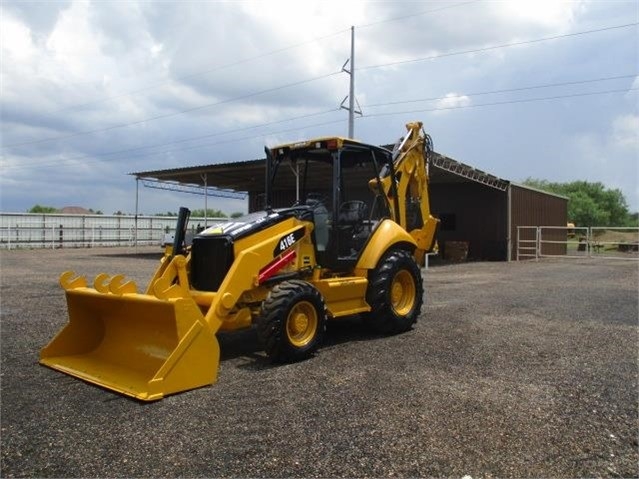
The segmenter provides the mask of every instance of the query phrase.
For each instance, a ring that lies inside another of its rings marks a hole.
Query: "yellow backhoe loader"
[[[216,332],[255,327],[267,355],[275,361],[296,361],[310,357],[321,343],[326,321],[361,313],[380,332],[393,334],[411,330],[420,312],[423,300],[422,266],[427,252],[433,249],[438,221],[430,215],[428,188],[427,157],[433,144],[419,122],[407,124],[407,132],[392,151],[341,137],[321,138],[266,149],[265,209],[228,223],[215,224],[194,237],[191,246],[183,246],[190,211],[181,207],[173,246],[169,246],[146,290],[141,294],[134,283],[121,276],[98,275],[90,288],[85,278],[66,271],[60,279],[68,304],[69,322],[41,352],[40,363],[84,380],[145,401],[160,400],[163,396],[215,383],[218,373],[220,352]],[[294,192],[296,200],[291,207],[273,209],[270,205]]]

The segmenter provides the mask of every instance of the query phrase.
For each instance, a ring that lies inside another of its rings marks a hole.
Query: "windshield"
[[[299,204],[305,204],[310,200],[321,200],[329,209],[332,205],[332,185],[333,181],[332,160],[331,155],[306,155],[304,156],[287,156],[276,162],[272,183],[272,190],[275,196],[280,192],[295,192],[295,201]]]

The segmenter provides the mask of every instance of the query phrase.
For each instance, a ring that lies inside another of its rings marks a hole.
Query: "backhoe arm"
[[[431,215],[429,199],[429,192],[427,164],[427,155],[431,147],[431,140],[423,131],[421,122],[413,122],[406,125],[408,132],[399,147],[394,159],[394,171],[396,180],[397,202],[390,202],[392,211],[398,205],[398,211],[393,211],[393,218],[414,238],[418,245],[415,255],[419,263],[423,262],[424,253],[431,251],[434,246],[436,229],[439,221]],[[385,178],[389,183],[391,178]]]

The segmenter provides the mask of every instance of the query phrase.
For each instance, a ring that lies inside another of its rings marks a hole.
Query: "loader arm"
[[[290,218],[260,233],[239,241],[235,244],[236,257],[218,290],[213,296],[205,318],[213,332],[217,332],[220,328],[229,329],[236,329],[241,326],[237,314],[249,322],[244,326],[250,325],[250,311],[248,303],[261,298],[259,288],[269,279],[271,274],[296,273],[303,269],[303,258],[310,258],[308,266],[314,265],[314,256],[311,238],[312,224],[294,218]],[[249,301],[245,301],[244,295],[252,297]]]

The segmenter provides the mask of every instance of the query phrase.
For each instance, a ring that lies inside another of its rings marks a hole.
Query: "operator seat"
[[[329,240],[329,213],[325,205],[320,199],[308,198],[306,201],[306,205],[311,207],[313,212],[314,224],[315,225],[314,229],[316,248],[319,253],[323,252],[326,250]]]
[[[340,256],[353,256],[358,254],[363,245],[362,236],[361,234],[363,230],[367,212],[367,206],[365,202],[357,200],[355,201],[348,201],[341,204],[338,213],[338,219],[339,251]],[[365,235],[363,239],[365,240],[368,235]]]

